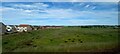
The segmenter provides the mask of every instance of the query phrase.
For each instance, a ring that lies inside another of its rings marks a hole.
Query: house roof
[[[20,24],[19,27],[26,27],[31,25],[25,24]]]
[[[6,25],[4,23],[0,22],[1,25]]]
[[[6,26],[4,23],[0,22],[0,25],[5,26]]]
[[[21,24],[17,27],[28,27],[28,26],[32,28],[33,28],[33,26],[26,24]]]

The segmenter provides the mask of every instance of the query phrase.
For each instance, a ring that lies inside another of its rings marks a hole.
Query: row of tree
[[[120,28],[120,25],[87,25],[85,26],[67,26],[70,27],[75,27],[88,28],[117,28],[115,29]]]

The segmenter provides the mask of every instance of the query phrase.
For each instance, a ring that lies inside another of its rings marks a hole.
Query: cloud
[[[79,16],[81,14],[76,13],[71,9],[48,9],[50,10],[45,10],[46,13],[49,13],[47,14],[41,14],[41,17],[46,18],[73,18]],[[74,12],[74,13],[73,14],[73,12]]]
[[[4,2],[118,2],[120,0],[26,0],[28,1],[24,0],[1,0]]]
[[[27,13],[33,12],[29,10],[25,10],[25,12],[29,12]]]
[[[5,8],[4,7],[0,8],[1,13],[3,11],[5,11],[15,10],[17,9],[6,7]]]
[[[3,11],[2,7],[1,9],[0,7],[0,12]]]
[[[7,24],[18,24],[22,23],[26,24],[27,22],[27,24],[48,25],[59,25],[57,24],[62,25],[81,25],[92,24],[90,25],[95,24],[117,24],[118,18],[117,19],[118,14],[117,14],[118,12],[116,11],[117,7],[116,6],[115,7],[116,3],[110,3],[104,4],[106,3],[90,3],[92,2],[84,3],[72,3],[74,4],[67,2],[63,3],[65,2],[60,3],[58,2],[54,3],[54,6],[52,3],[54,2],[46,2],[40,3],[42,2],[28,3],[20,2],[22,3],[15,3],[11,2],[9,3],[3,3],[3,7],[4,8],[0,9],[2,11],[3,15],[2,14],[3,18],[3,21]],[[116,8],[113,8],[114,7]],[[14,22],[15,21],[17,22]]]
[[[92,24],[96,22],[96,20],[67,20],[67,22],[71,23],[69,24],[78,25],[82,25],[91,24],[92,22]]]
[[[21,9],[26,9],[30,10],[35,9],[44,9],[48,7],[49,5],[42,3],[30,3],[32,4],[20,3],[21,4],[17,3],[19,4],[13,3],[8,4],[10,5],[5,5],[10,8]]]
[[[85,6],[86,8],[90,6],[91,5],[87,5]]]
[[[49,7],[49,5],[42,3],[34,3],[34,5],[39,6],[46,7],[44,8]]]
[[[2,17],[0,17],[0,22],[2,22]]]
[[[9,3],[9,4],[8,6],[5,2],[5,4],[1,9],[1,13],[3,10],[3,14],[6,14],[4,15],[9,14],[9,12],[13,13],[14,14],[15,13],[22,16],[22,15],[26,15],[27,16],[28,15],[29,16],[35,13],[36,14],[43,11],[43,9],[46,9],[49,5],[42,3],[37,3],[39,2],[35,3],[28,4],[24,3],[17,3],[19,4],[15,3]],[[14,17],[10,17],[13,18],[16,16],[12,16]],[[20,17],[20,16],[19,15],[19,17]],[[18,17],[16,17],[16,18],[17,18]]]

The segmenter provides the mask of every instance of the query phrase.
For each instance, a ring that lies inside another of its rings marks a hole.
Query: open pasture
[[[2,44],[3,46],[2,51],[5,52],[107,52],[116,51],[118,47],[118,31],[117,29],[107,28],[87,28],[71,27],[65,27],[61,29],[47,29],[39,30],[28,32],[17,33],[5,35],[2,36]]]

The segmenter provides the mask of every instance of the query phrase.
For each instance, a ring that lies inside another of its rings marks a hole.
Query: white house
[[[17,27],[16,28],[18,32],[25,32],[33,30],[32,26],[24,24],[22,24]]]

